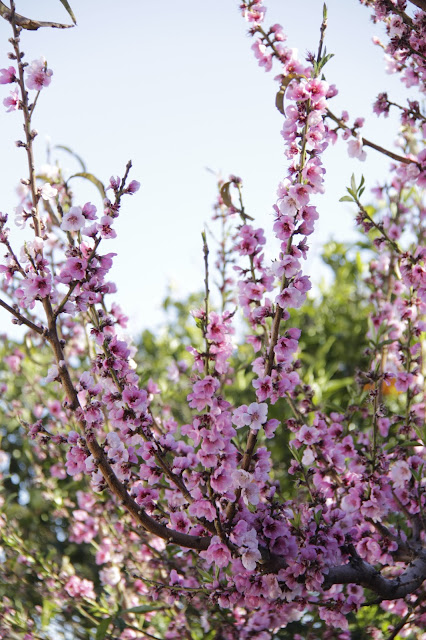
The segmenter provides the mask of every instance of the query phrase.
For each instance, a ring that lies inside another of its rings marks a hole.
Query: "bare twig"
[[[7,311],[17,319],[19,324],[24,324],[34,331],[40,335],[44,334],[46,330],[42,327],[38,326],[21,314],[15,309],[9,305],[0,298],[0,306],[7,310]]]

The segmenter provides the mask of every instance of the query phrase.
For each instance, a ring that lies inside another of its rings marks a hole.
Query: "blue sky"
[[[287,172],[280,131],[283,119],[274,106],[277,83],[256,64],[246,24],[239,14],[237,0],[188,0],[182,3],[171,0],[128,0],[118,3],[111,0],[70,0],[79,26],[66,31],[46,30],[22,33],[23,48],[29,62],[43,54],[54,72],[51,85],[43,91],[33,120],[37,131],[36,162],[45,163],[46,136],[54,144],[68,145],[84,158],[90,171],[103,180],[122,173],[128,158],[134,162],[132,177],[141,181],[142,189],[125,203],[118,225],[119,239],[105,242],[105,250],[116,252],[113,278],[119,289],[117,299],[130,317],[133,332],[161,322],[160,306],[169,282],[174,284],[179,296],[203,287],[201,235],[215,197],[215,177],[207,168],[224,176],[233,173],[243,177],[246,208],[269,233],[277,185]],[[355,0],[330,0],[326,48],[335,55],[325,69],[327,80],[337,85],[340,93],[331,103],[336,114],[347,108],[352,118],[367,117],[364,136],[391,149],[398,125],[394,119],[380,120],[370,112],[373,100],[380,91],[387,90],[395,101],[403,101],[404,90],[396,77],[385,75],[382,51],[371,43],[372,36],[383,32],[369,20],[369,11]],[[338,203],[352,174],[365,176],[368,188],[386,175],[388,160],[370,149],[365,163],[346,157],[346,143],[339,143],[325,153],[327,193],[316,200],[320,215],[317,234],[311,237],[312,249],[307,270],[317,279],[324,274],[318,259],[322,244],[331,237],[344,241],[354,237],[354,213],[347,203]],[[281,23],[288,37],[287,44],[302,53],[316,49],[322,14],[321,0],[269,0],[266,24]],[[0,178],[0,210],[12,213],[16,203],[15,186],[25,174],[25,154],[13,145],[22,134],[20,113],[7,114],[0,110],[1,167]],[[34,18],[67,22],[68,17],[59,0],[17,0],[17,11]],[[0,67],[7,66],[9,24],[0,22]],[[74,181],[78,204],[90,200],[99,206],[97,191]],[[79,170],[70,157],[62,154],[63,165],[73,172]],[[1,309],[2,329],[7,320]],[[1,87],[5,98],[8,87]]]

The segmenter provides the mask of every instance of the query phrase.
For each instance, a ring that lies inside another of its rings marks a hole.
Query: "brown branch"
[[[18,27],[28,30],[37,30],[41,27],[47,27],[63,29],[76,26],[72,24],[65,24],[53,22],[39,21],[31,19],[14,12],[14,10],[8,7],[2,2],[0,0],[0,16],[12,24],[12,19]]]
[[[24,324],[34,331],[40,335],[42,335],[45,333],[45,329],[36,325],[18,312],[18,311],[9,305],[0,298],[0,306],[7,310],[11,314],[18,320],[18,324]]]
[[[323,588],[327,590],[334,584],[356,584],[369,589],[373,591],[385,600],[393,600],[402,598],[416,591],[422,584],[426,578],[426,548],[418,553],[416,558],[410,563],[401,575],[396,578],[392,579],[385,578],[374,566],[357,557],[353,558],[348,564],[330,568],[328,573],[325,577]]]
[[[362,137],[362,142],[364,146],[368,146],[393,159],[398,162],[406,164],[417,164],[412,160],[406,157],[399,155],[372,142],[366,138]],[[339,125],[339,127],[346,130],[350,130],[353,136],[357,138],[357,134],[355,129],[350,127],[343,121],[336,116],[329,110],[327,108],[327,113],[326,115]]]
[[[407,0],[422,10],[426,12],[426,1],[424,0]]]

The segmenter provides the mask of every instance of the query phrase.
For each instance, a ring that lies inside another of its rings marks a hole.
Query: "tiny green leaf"
[[[233,207],[232,199],[230,195],[230,187],[232,183],[230,182],[225,182],[220,189],[220,194],[223,200],[224,204],[228,207]]]
[[[77,24],[75,16],[67,0],[60,0],[61,3],[64,7],[70,16],[72,20],[75,25]]]
[[[81,177],[93,183],[98,189],[102,197],[102,199],[106,199],[106,194],[104,186],[102,182],[92,174],[87,172],[79,172],[74,174],[68,179],[68,183],[72,178],[79,177]]]
[[[96,631],[95,640],[104,640],[105,637],[107,632],[108,628],[112,621],[112,617],[108,617],[108,618],[103,619],[98,626]]]
[[[86,172],[87,170],[86,166],[82,158],[70,148],[68,146],[62,145],[55,145],[55,147],[54,148],[63,150],[70,154],[71,156],[75,158],[80,165],[83,172]]]

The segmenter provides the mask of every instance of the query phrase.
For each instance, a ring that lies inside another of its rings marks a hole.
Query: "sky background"
[[[122,175],[127,160],[134,162],[131,177],[141,182],[141,191],[125,200],[117,226],[118,240],[106,241],[103,250],[117,252],[112,277],[119,289],[116,298],[130,318],[131,332],[162,324],[161,304],[170,283],[180,297],[203,287],[202,230],[209,219],[216,194],[216,172],[225,177],[231,173],[243,177],[246,209],[269,234],[273,223],[272,209],[279,181],[285,176],[287,163],[280,131],[283,118],[275,106],[277,68],[269,74],[259,67],[250,48],[253,40],[247,36],[248,26],[239,13],[237,0],[163,0],[69,0],[79,25],[69,30],[44,29],[22,33],[22,47],[29,62],[43,54],[54,73],[50,87],[43,89],[32,123],[39,133],[36,143],[36,164],[46,163],[47,139],[51,145],[67,145],[83,157],[89,170],[106,183],[111,175]],[[327,3],[329,16],[326,38],[327,51],[336,55],[325,68],[326,80],[338,86],[339,94],[329,105],[337,115],[347,108],[352,119],[366,117],[363,135],[392,150],[398,121],[372,115],[372,103],[379,92],[386,90],[394,101],[402,102],[407,92],[396,77],[385,74],[382,49],[372,44],[372,35],[384,36],[381,26],[371,24],[369,10],[354,0],[331,0]],[[365,163],[347,157],[345,141],[325,152],[326,194],[315,199],[321,216],[312,240],[307,270],[316,282],[327,274],[319,259],[322,244],[331,238],[341,241],[355,239],[354,212],[349,203],[339,203],[352,174],[366,177],[367,189],[385,177],[389,160],[370,149]],[[318,0],[269,0],[265,25],[281,23],[288,37],[286,45],[297,48],[302,55],[317,48],[323,3]],[[0,174],[0,209],[12,215],[16,200],[15,188],[21,177],[26,177],[26,155],[13,144],[22,134],[21,112],[8,113],[0,106],[1,169]],[[17,11],[32,18],[68,22],[69,18],[59,0],[16,0]],[[100,208],[97,189],[76,179],[73,184],[77,205],[90,200]],[[10,27],[3,19],[0,23],[0,67],[8,67]],[[80,170],[72,158],[61,151],[55,155],[71,173]],[[10,327],[7,314],[0,309],[1,330]],[[1,86],[1,100],[9,94],[8,86]]]

